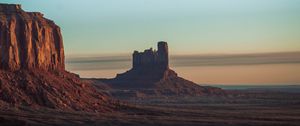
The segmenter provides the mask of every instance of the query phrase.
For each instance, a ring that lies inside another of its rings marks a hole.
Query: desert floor
[[[299,126],[300,122],[300,94],[294,93],[275,93],[248,93],[247,95],[220,97],[181,97],[147,98],[131,98],[126,100],[126,105],[120,108],[120,110],[112,113],[91,113],[68,111],[55,110],[46,108],[32,109],[28,107],[23,107],[1,106],[0,115],[0,122],[1,126],[8,125],[36,125],[40,126],[55,125],[104,125],[108,126],[129,125],[140,126],[138,125],[155,126],[163,125],[174,126],[190,126],[195,125],[218,126],[233,126],[231,125],[245,126]]]

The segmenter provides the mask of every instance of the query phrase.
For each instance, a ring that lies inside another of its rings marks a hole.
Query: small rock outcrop
[[[150,95],[177,96],[179,95],[184,96],[188,95],[192,96],[213,95],[223,95],[226,93],[222,89],[213,87],[205,86],[201,86],[178,76],[177,73],[169,68],[169,55],[168,46],[167,42],[160,41],[162,42],[158,42],[158,51],[152,49],[152,48],[148,49],[143,52],[134,51],[133,56],[132,68],[128,71],[121,74],[117,74],[116,78],[110,79],[99,79],[93,80],[95,84],[103,82],[108,84],[112,89],[117,89],[119,92],[114,91],[114,96],[124,96],[129,94]]]
[[[26,12],[22,10],[20,5],[8,4],[0,4],[0,87],[0,104],[5,103],[11,105],[23,105],[33,107],[46,107],[55,109],[97,112],[104,112],[113,110],[114,104],[111,104],[112,100],[104,93],[98,92],[91,84],[81,81],[78,75],[70,73],[65,70],[64,57],[64,52],[62,36],[59,27],[52,21],[43,17],[43,14],[36,12]]]

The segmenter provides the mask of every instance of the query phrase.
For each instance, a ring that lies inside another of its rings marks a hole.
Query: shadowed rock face
[[[169,68],[168,48],[167,42],[166,42],[160,41],[162,42],[158,42],[158,49],[157,51],[152,49],[153,48],[148,49],[143,52],[134,51],[133,56],[133,68],[131,69],[142,69],[146,68],[157,69],[165,70]]]
[[[114,91],[115,96],[124,95],[128,95],[127,90],[131,90],[130,94],[160,95],[183,95],[181,96],[190,95],[196,96],[203,95],[223,95],[226,93],[222,89],[213,87],[201,86],[198,85],[193,82],[187,80],[178,76],[177,73],[169,68],[169,58],[168,47],[167,42],[158,42],[158,51],[152,49],[152,48],[148,49],[143,52],[134,51],[133,56],[133,67],[128,71],[124,73],[116,75],[116,78],[110,79],[106,79],[94,80],[95,84],[99,83],[102,86],[101,82],[107,83],[112,89],[119,89],[119,93]],[[122,92],[123,89],[126,92]]]
[[[63,42],[61,34],[60,29],[54,22],[43,17],[43,14],[36,12],[26,12],[22,10],[20,5],[8,4],[0,4],[0,59],[1,57],[0,68],[2,69],[15,71],[21,69],[34,69],[36,68],[46,70],[64,70],[65,66],[64,61],[64,55]]]
[[[160,41],[162,42],[158,42],[158,49],[157,51],[152,49],[152,48],[148,49],[143,52],[134,51],[133,55],[133,65],[132,69],[122,74],[118,74],[115,80],[121,82],[130,81],[132,86],[141,88],[144,87],[149,87],[153,86],[152,82],[153,83],[165,78],[176,77],[177,77],[177,74],[173,71],[169,69],[168,47],[167,42],[166,42]]]

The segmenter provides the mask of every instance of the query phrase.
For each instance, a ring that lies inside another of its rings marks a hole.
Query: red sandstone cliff
[[[97,92],[92,85],[81,81],[77,75],[65,71],[63,42],[60,28],[52,21],[43,17],[43,14],[36,12],[26,12],[22,10],[20,5],[0,4],[0,56],[1,60],[0,65],[0,103],[5,103],[13,105],[23,105],[35,107],[46,107],[65,110],[92,111],[108,111],[113,110],[114,105],[110,103],[113,102],[103,93]]]
[[[16,5],[0,4],[0,57],[1,59],[0,66],[2,69],[17,70],[24,68],[29,69],[33,68],[37,68],[47,70],[55,70],[60,69],[64,70],[64,54],[63,43],[61,34],[60,29],[54,22],[43,17],[43,14],[36,12],[26,12],[22,10],[20,5]]]

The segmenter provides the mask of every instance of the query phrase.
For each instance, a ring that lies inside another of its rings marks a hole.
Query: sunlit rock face
[[[0,60],[1,58],[0,67],[2,69],[14,71],[21,69],[30,69],[34,68],[46,70],[64,70],[65,66],[64,61],[64,55],[63,42],[60,30],[60,28],[52,21],[43,17],[43,14],[36,12],[26,12],[22,10],[20,5],[10,4],[0,4]]]
[[[0,4],[0,77],[0,105],[5,103],[17,106],[29,106],[32,108],[36,108],[45,107],[54,109],[99,112],[108,112],[114,110],[114,104],[106,94],[98,91],[89,83],[81,80],[78,75],[65,71],[64,56],[63,42],[60,29],[54,22],[43,17],[43,14],[36,12],[26,12],[21,9],[20,5]]]

